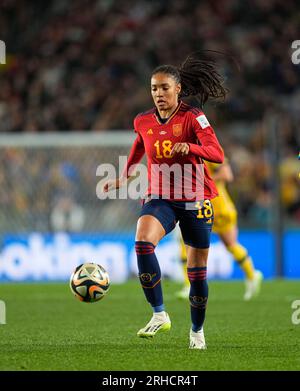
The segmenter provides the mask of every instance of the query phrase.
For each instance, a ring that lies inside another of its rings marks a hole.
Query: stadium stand
[[[297,180],[298,175],[297,156],[300,144],[299,120],[300,80],[300,68],[291,62],[291,44],[298,32],[299,14],[296,0],[255,0],[251,1],[221,0],[217,2],[169,0],[116,1],[112,0],[51,0],[30,5],[24,0],[3,0],[0,18],[0,36],[7,46],[7,64],[0,67],[0,132],[8,133],[82,130],[93,131],[131,129],[134,116],[152,104],[147,89],[149,74],[157,64],[170,63],[179,65],[188,53],[202,49],[220,50],[232,54],[238,63],[240,70],[225,62],[221,64],[230,92],[225,102],[213,107],[208,104],[206,111],[218,134],[232,163],[236,179],[230,189],[240,212],[242,226],[260,225],[272,221],[272,170],[268,116],[276,114],[280,122],[281,148],[282,198],[286,218],[290,225],[300,224],[300,192]],[[19,200],[7,196],[2,190],[7,184],[2,173],[0,205],[5,208],[7,202],[14,203],[15,208],[24,202],[20,194],[26,193],[25,189],[18,193]],[[29,160],[22,152],[1,156],[6,166],[15,167],[16,161],[22,166]],[[43,207],[37,203],[34,208]]]

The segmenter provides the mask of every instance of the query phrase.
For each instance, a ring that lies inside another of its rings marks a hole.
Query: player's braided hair
[[[216,61],[207,57],[206,52],[221,54],[224,54],[220,52],[205,50],[207,51],[196,52],[189,55],[181,65],[179,68],[172,65],[162,65],[155,68],[151,75],[162,73],[171,75],[177,83],[181,83],[181,91],[180,96],[183,97],[194,96],[199,102],[202,108],[209,98],[215,99],[222,98],[224,99],[228,91],[228,89],[223,86],[224,80],[218,71]],[[198,57],[200,53],[202,57]]]

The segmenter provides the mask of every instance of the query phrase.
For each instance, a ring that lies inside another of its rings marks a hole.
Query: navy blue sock
[[[191,285],[189,298],[190,300],[191,310],[192,330],[196,332],[202,328],[204,322],[207,302],[208,296],[207,271],[207,267],[196,267],[192,268],[188,268],[187,271],[188,277]]]
[[[161,280],[161,274],[160,267],[158,262],[154,251],[155,247],[152,243],[148,242],[140,241],[135,241],[135,248],[137,256],[137,260],[139,273],[139,277],[145,296],[147,300],[151,305],[154,312],[164,311],[163,297],[162,293]]]

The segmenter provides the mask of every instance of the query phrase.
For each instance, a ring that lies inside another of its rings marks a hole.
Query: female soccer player
[[[216,185],[218,196],[213,199],[212,203],[214,211],[214,217],[213,232],[217,233],[219,237],[243,271],[246,277],[245,282],[246,288],[244,298],[247,301],[258,295],[263,277],[262,273],[254,268],[252,260],[248,253],[247,249],[238,242],[237,211],[225,185],[233,180],[233,174],[229,163],[226,158],[222,165],[209,162],[205,162],[210,174]],[[186,253],[184,244],[181,238],[180,244],[181,248],[181,260],[183,265],[184,275],[184,288],[176,294],[180,298],[189,298],[189,283],[186,270]]]
[[[198,98],[202,107],[209,98],[225,97],[226,93],[221,77],[216,68],[215,62],[207,59],[199,59],[191,54],[179,68],[171,65],[158,66],[153,72],[151,79],[151,92],[155,107],[148,111],[137,115],[134,121],[134,129],[137,135],[129,155],[127,164],[120,178],[107,181],[102,190],[106,192],[118,188],[134,173],[134,165],[138,163],[146,152],[148,167],[148,192],[138,220],[135,246],[139,272],[139,278],[147,300],[152,305],[153,315],[149,323],[136,334],[140,337],[153,337],[156,333],[170,330],[171,322],[164,306],[161,282],[161,272],[155,253],[155,248],[161,239],[174,229],[178,221],[187,250],[187,270],[190,283],[190,304],[192,325],[190,331],[190,349],[206,349],[203,327],[208,296],[208,288],[206,275],[208,253],[210,242],[210,234],[213,221],[213,211],[210,200],[217,195],[217,189],[201,159],[217,163],[223,163],[223,151],[212,128],[203,112],[197,108],[186,104],[179,98],[190,96]],[[171,170],[173,175],[169,175]]]

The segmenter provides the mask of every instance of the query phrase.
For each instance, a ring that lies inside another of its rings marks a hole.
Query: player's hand
[[[124,185],[126,181],[126,178],[119,178],[115,179],[112,179],[107,181],[103,186],[102,190],[104,193],[108,192],[112,190],[118,189]]]
[[[189,147],[188,143],[175,143],[171,151],[171,156],[176,155],[174,154],[181,153],[183,155],[187,155],[189,152]]]

